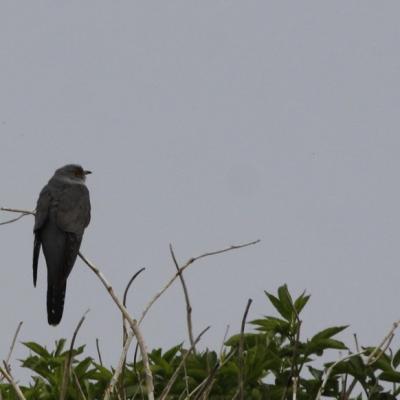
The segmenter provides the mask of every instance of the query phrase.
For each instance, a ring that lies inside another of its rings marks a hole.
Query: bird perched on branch
[[[36,209],[34,232],[33,271],[33,282],[36,287],[39,254],[42,247],[47,266],[48,283],[47,290],[47,306],[48,324],[57,325],[62,318],[67,280],[78,255],[84,231],[90,221],[90,203],[89,192],[85,184],[86,176],[92,172],[85,170],[79,165],[70,164],[57,169],[52,177],[40,193]]]

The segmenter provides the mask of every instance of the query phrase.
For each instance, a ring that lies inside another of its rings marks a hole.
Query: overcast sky
[[[174,244],[179,262],[204,252],[260,238],[259,245],[200,261],[187,270],[186,278],[192,300],[195,334],[209,324],[213,327],[204,337],[203,344],[218,349],[228,323],[232,334],[238,331],[247,298],[255,299],[248,320],[273,313],[262,290],[273,292],[285,281],[295,295],[306,289],[313,296],[303,315],[305,336],[331,325],[352,324],[343,338],[352,344],[352,333],[357,331],[361,345],[377,344],[400,314],[399,281],[400,192],[399,187],[400,2],[394,1],[200,1],[33,1],[17,2],[9,0],[0,3],[0,206],[33,209],[40,191],[56,168],[74,161],[95,172],[88,179],[92,205],[92,221],[85,234],[81,252],[98,265],[120,295],[131,275],[142,266],[147,268],[134,284],[127,303],[134,317],[175,272],[167,245]],[[121,337],[120,314],[94,274],[78,259],[69,279],[63,321],[56,328],[48,326],[45,307],[46,269],[41,257],[37,289],[32,286],[32,217],[27,217],[17,223],[0,227],[1,304],[0,359],[5,357],[18,322],[24,320],[20,341],[32,340],[51,346],[54,339],[70,336],[86,308],[91,310],[78,336],[78,344],[88,343],[88,353],[95,356],[95,340],[98,336],[107,364],[117,362]],[[177,282],[151,310],[142,328],[150,348],[170,346],[187,339],[182,289]],[[17,346],[13,363],[28,354],[21,344]],[[1,221],[14,216],[1,212]]]

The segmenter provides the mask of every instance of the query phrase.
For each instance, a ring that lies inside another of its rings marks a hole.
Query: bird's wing
[[[90,208],[91,210],[89,192],[86,186],[82,185],[68,185],[62,192],[59,197],[58,202],[56,222],[58,227],[63,231],[69,233],[73,233],[79,236],[83,235],[84,230],[88,225],[90,221]]]
[[[35,217],[34,232],[38,231],[43,226],[47,219],[49,214],[49,210],[52,198],[50,189],[47,184],[41,191],[37,202],[36,211]]]
[[[40,236],[39,232],[47,220],[49,215],[49,211],[51,200],[51,194],[49,189],[47,185],[46,185],[41,192],[38,199],[37,204],[35,217],[34,232],[35,236],[34,240],[33,259],[33,280],[34,286],[36,286],[37,276],[38,262],[41,244]]]

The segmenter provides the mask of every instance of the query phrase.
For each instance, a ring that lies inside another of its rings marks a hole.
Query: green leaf
[[[394,371],[384,371],[379,375],[379,379],[383,380],[384,381],[392,382],[396,383],[400,383],[400,372]]]
[[[35,353],[39,355],[44,358],[48,358],[51,357],[50,353],[43,347],[38,344],[34,342],[24,342],[23,344]]]
[[[266,296],[267,296],[272,304],[278,312],[285,320],[290,321],[292,317],[292,312],[291,308],[287,309],[283,303],[282,303],[280,299],[269,293],[265,291]]]
[[[399,366],[400,362],[400,348],[395,354],[393,357],[393,361],[392,362],[394,367],[397,368]]]
[[[62,355],[61,354],[64,348],[66,341],[67,340],[63,338],[55,342],[56,345],[56,348],[54,354],[56,356]]]
[[[182,343],[178,345],[173,347],[164,353],[163,358],[169,362],[173,361],[172,360],[176,355],[179,350],[181,350],[182,346]]]
[[[261,334],[255,333],[245,333],[244,336],[244,343],[245,347],[254,347],[260,341],[265,341],[265,336]],[[236,334],[229,338],[225,343],[225,345],[229,347],[233,347],[238,345],[240,341],[240,334]]]
[[[90,357],[86,357],[86,358],[78,363],[79,364],[75,366],[74,370],[78,378],[79,378],[86,373],[86,372],[92,363],[92,358]]]
[[[320,338],[322,339],[312,340],[305,345],[305,353],[308,354],[312,354],[314,353],[318,355],[322,355],[323,351],[327,349],[338,349],[343,350],[347,349],[343,342],[332,339],[328,339]]]
[[[258,331],[262,331],[268,333],[268,332],[279,333],[285,336],[289,335],[290,327],[290,323],[284,320],[278,318],[272,317],[265,317],[264,319],[260,319],[254,320],[250,322],[252,325],[256,325]]]
[[[304,291],[295,301],[294,304],[294,306],[298,314],[300,314],[302,310],[309,300],[311,296],[310,295],[306,295]]]
[[[322,339],[326,339],[330,338],[335,335],[347,328],[349,326],[345,325],[347,326],[343,326],[331,327],[326,329],[322,331],[321,331],[312,337],[311,341],[316,341]]]
[[[283,306],[288,312],[291,316],[294,312],[294,308],[293,301],[286,284],[284,284],[284,285],[278,288],[278,295],[279,299]]]

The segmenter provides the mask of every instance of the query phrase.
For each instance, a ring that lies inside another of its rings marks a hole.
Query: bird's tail
[[[58,325],[61,320],[63,313],[64,303],[66,288],[66,280],[65,282],[54,284],[48,281],[47,298],[47,305],[48,323],[51,325]]]

